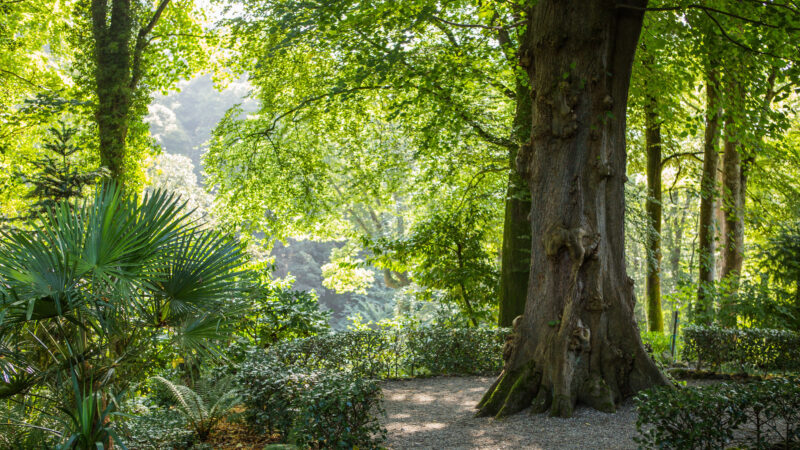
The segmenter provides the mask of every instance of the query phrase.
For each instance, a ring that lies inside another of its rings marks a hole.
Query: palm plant
[[[90,388],[97,392],[112,384],[119,390],[148,376],[146,369],[159,350],[181,348],[186,352],[212,353],[214,341],[228,336],[228,327],[239,313],[230,310],[229,300],[239,295],[238,279],[245,258],[242,246],[234,240],[191,221],[183,203],[173,195],[160,191],[148,194],[142,200],[109,184],[98,189],[95,196],[75,206],[63,201],[50,209],[40,223],[29,223],[30,231],[13,229],[2,232],[0,243],[0,337],[0,399],[46,387],[55,394],[74,371],[82,392]]]
[[[162,377],[158,376],[153,378],[167,388],[176,402],[179,410],[187,419],[192,428],[203,443],[207,440],[217,423],[228,414],[233,407],[240,402],[236,389],[232,387],[232,378],[228,377],[211,382],[207,379],[202,379],[197,382],[194,389],[184,385],[174,383]]]

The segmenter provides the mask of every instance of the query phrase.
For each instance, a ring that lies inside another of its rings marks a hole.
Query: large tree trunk
[[[531,207],[528,186],[517,170],[516,165],[517,149],[509,150],[510,170],[506,196],[500,280],[500,295],[498,324],[502,327],[510,327],[515,317],[523,314],[527,297],[530,262],[531,239],[529,218]],[[517,142],[524,143],[530,141],[531,119],[531,95],[529,87],[524,83],[517,81],[516,109],[513,134]]]
[[[661,126],[656,110],[656,98],[649,98],[645,106],[646,126],[647,178],[648,196],[646,206],[646,211],[652,230],[649,230],[647,237],[647,267],[646,290],[647,322],[649,331],[663,332],[663,315],[661,305],[661,264],[662,260],[661,243],[662,219],[662,184],[661,175],[662,149]]]
[[[634,301],[632,281],[625,272],[624,247],[625,117],[631,65],[641,27],[645,0],[626,2],[610,0],[539,0],[532,8],[527,26],[530,31],[522,44],[521,62],[527,65],[533,94],[532,136],[529,145],[522,146],[517,163],[531,190],[531,275],[524,315],[515,322],[513,339],[508,345],[504,370],[478,405],[480,415],[506,416],[531,406],[536,413],[550,409],[552,415],[570,417],[578,400],[602,411],[614,411],[616,403],[643,388],[668,383],[644,350],[633,315]]]
[[[712,61],[712,67],[708,70],[706,92],[707,101],[706,108],[706,124],[704,140],[704,159],[701,183],[701,191],[700,214],[698,229],[699,239],[699,274],[697,300],[694,309],[694,320],[701,324],[710,324],[713,317],[713,297],[706,291],[713,285],[715,277],[715,237],[714,204],[716,196],[716,177],[718,161],[718,147],[720,120],[721,112],[718,104],[719,86],[718,75]]]

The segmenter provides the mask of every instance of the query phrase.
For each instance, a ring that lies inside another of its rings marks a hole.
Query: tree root
[[[530,414],[536,414],[543,413],[549,410],[551,416],[568,418],[573,415],[575,404],[579,402],[602,412],[613,413],[616,409],[613,392],[604,379],[599,374],[591,374],[577,387],[577,393],[572,395],[564,394],[554,395],[553,388],[542,383],[542,373],[532,361],[518,369],[502,373],[487,392],[477,406],[478,410],[476,417],[488,417],[503,418],[530,407]]]
[[[541,371],[536,371],[533,361],[531,361],[520,368],[507,372],[503,372],[490,390],[489,389],[477,406],[479,410],[476,414],[477,417],[493,416],[500,418],[514,414],[528,407],[536,394],[541,381]]]

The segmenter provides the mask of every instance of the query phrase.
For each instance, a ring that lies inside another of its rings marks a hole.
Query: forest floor
[[[577,407],[574,416],[568,419],[550,417],[546,414],[530,415],[525,411],[502,420],[474,417],[475,406],[492,383],[493,377],[442,377],[389,381],[383,382],[384,404],[387,414],[382,423],[388,429],[387,446],[393,449],[420,448],[443,449],[631,449],[638,448],[632,439],[636,434],[635,426],[636,412],[632,401],[628,400],[620,406],[615,414],[609,414],[583,407]]]

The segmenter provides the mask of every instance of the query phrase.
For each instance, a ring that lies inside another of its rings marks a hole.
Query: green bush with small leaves
[[[366,378],[385,378],[427,375],[460,375],[498,373],[502,367],[502,347],[510,330],[506,328],[495,329],[479,328],[416,327],[412,328],[381,330],[364,330],[337,332],[281,343],[271,348],[270,352],[286,365],[313,369],[322,369],[354,372]]]
[[[290,434],[296,444],[302,448],[307,448],[315,445],[321,448],[378,448],[380,443],[385,440],[386,430],[382,428],[376,417],[384,412],[381,405],[382,393],[379,384],[375,381],[353,376],[351,373],[322,371],[309,374],[306,380],[307,387],[298,398],[299,402],[298,415]]]
[[[633,439],[643,448],[674,449],[761,448],[798,448],[793,446],[800,445],[800,379],[772,379],[746,384],[720,384],[698,387],[681,388],[661,387],[643,391],[635,399],[638,410],[637,429],[639,436]]]
[[[240,387],[241,397],[246,409],[245,416],[248,422],[254,427],[267,433],[274,431],[285,433],[291,429],[295,417],[298,400],[302,387],[302,374],[297,374],[292,368],[279,363],[275,357],[257,349],[249,351],[246,359],[239,367],[237,375],[237,383]]]
[[[696,362],[698,370],[707,364],[717,369],[725,363],[735,364],[741,371],[750,368],[765,371],[794,372],[800,370],[800,360],[797,356],[800,351],[800,334],[785,330],[763,329],[735,329],[715,327],[690,326],[683,328],[683,357]]]
[[[278,432],[285,439],[304,448],[317,446],[324,448],[376,448],[385,438],[385,430],[379,425],[378,416],[384,412],[381,405],[382,394],[377,381],[366,379],[353,372],[330,369],[320,369],[310,370],[285,364],[273,355],[254,349],[239,369],[237,376],[248,421],[263,432]]]
[[[137,415],[131,416],[130,420],[122,422],[122,433],[128,448],[142,450],[174,450],[188,448],[196,441],[195,433],[188,428],[185,416],[180,411],[158,408],[148,409],[141,411]]]

